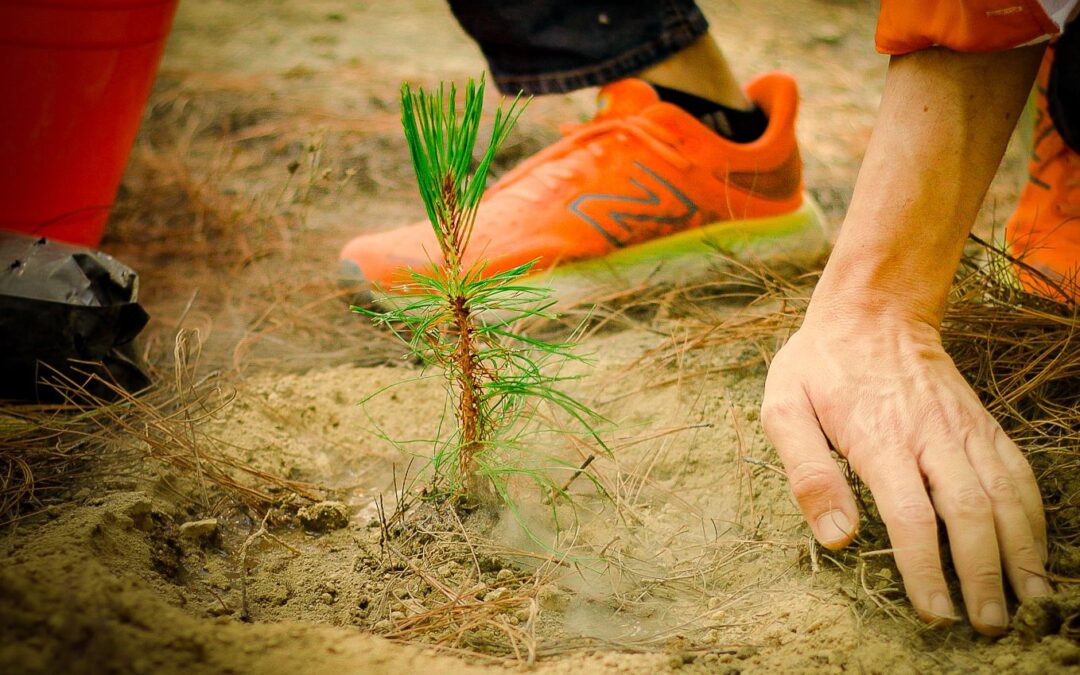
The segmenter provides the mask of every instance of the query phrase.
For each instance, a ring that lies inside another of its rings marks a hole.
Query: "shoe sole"
[[[774,267],[790,266],[805,267],[827,253],[831,244],[825,217],[810,195],[805,195],[799,210],[779,216],[731,221],[722,221],[617,250],[601,258],[569,262],[530,276],[525,281],[535,287],[548,288],[557,300],[556,309],[566,309],[656,285],[685,285],[715,278],[741,264]],[[341,260],[341,283],[357,292],[354,304],[392,308],[400,303],[398,295],[370,290],[357,264]]]
[[[573,306],[640,288],[662,285],[684,286],[718,277],[740,265],[761,265],[767,267],[794,266],[802,267],[817,260],[829,250],[830,243],[823,212],[807,194],[800,209],[780,216],[714,223],[614,251],[603,258],[570,262],[531,276],[530,283],[551,288],[561,307]]]

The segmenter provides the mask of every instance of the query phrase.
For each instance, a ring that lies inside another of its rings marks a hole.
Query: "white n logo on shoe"
[[[628,180],[640,195],[625,195],[598,193],[587,193],[576,198],[568,206],[570,212],[584,220],[616,247],[622,247],[655,237],[665,235],[690,221],[698,211],[697,204],[659,175],[640,162],[633,165],[643,173],[642,180],[632,177]]]

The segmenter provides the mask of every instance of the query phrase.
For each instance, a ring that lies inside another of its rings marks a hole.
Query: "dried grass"
[[[145,331],[148,355],[154,364],[168,360],[176,331],[194,324],[201,328],[204,345],[203,368],[239,371],[266,364],[292,371],[351,360],[367,364],[384,363],[401,355],[391,339],[343,311],[351,291],[339,288],[333,259],[345,235],[325,222],[343,196],[380,192],[386,187],[371,182],[373,176],[392,175],[383,182],[407,185],[407,169],[397,159],[407,156],[403,144],[398,154],[378,150],[382,133],[400,124],[392,111],[367,114],[346,125],[330,123],[334,116],[285,97],[271,105],[251,95],[252,83],[210,73],[185,72],[182,82],[169,75],[159,79],[112,216],[104,248],[140,272],[142,299],[154,319]],[[346,227],[350,216],[342,214],[342,227]]]
[[[495,662],[533,664],[537,659],[596,649],[634,653],[678,652],[687,654],[734,653],[736,647],[718,646],[685,636],[704,633],[704,617],[694,617],[660,631],[637,631],[618,640],[566,635],[554,627],[551,607],[545,607],[545,593],[552,593],[562,577],[581,573],[582,560],[569,552],[545,553],[515,549],[493,540],[486,534],[484,518],[475,516],[462,522],[454,510],[445,505],[416,503],[404,481],[397,495],[400,504],[393,514],[380,513],[380,530],[375,542],[354,538],[370,576],[384,580],[382,592],[372,602],[365,626],[391,640],[423,644],[455,655]],[[729,546],[686,547],[679,569],[666,574],[649,573],[650,562],[615,553],[601,556],[601,562],[626,590],[614,592],[604,601],[610,611],[633,612],[672,594],[698,595],[704,578],[722,578],[722,572],[771,542],[742,541]],[[730,594],[729,603],[749,595],[750,588]],[[632,524],[620,531],[633,540],[637,528]],[[495,579],[495,569],[512,571]]]
[[[124,473],[128,457],[142,457],[159,466],[169,466],[197,487],[194,492],[176,486],[176,492],[197,502],[205,511],[213,511],[222,498],[241,503],[261,513],[275,506],[296,507],[322,497],[317,486],[286,479],[258,469],[238,459],[236,450],[206,434],[199,425],[229,404],[233,398],[217,374],[194,380],[198,337],[182,333],[177,336],[174,378],[136,396],[96,373],[75,369],[74,376],[55,372],[43,379],[63,398],[62,406],[6,406],[0,412],[0,473],[0,526],[11,524],[45,506],[59,501],[80,480],[92,485]],[[90,391],[108,391],[109,400],[97,396]]]
[[[68,433],[87,422],[65,406],[24,406],[0,408],[0,527],[11,525],[27,513],[32,513],[58,500],[73,482],[87,477],[94,452],[83,439]]]
[[[1075,303],[1053,300],[1026,292],[1016,284],[1012,266],[1025,264],[975,236],[959,272],[942,328],[944,346],[992,415],[1022,448],[1036,472],[1043,495],[1052,549],[1050,568],[1055,578],[1075,578],[1080,572],[1080,418],[1080,309]],[[656,378],[647,388],[682,386],[691,379],[735,372],[764,372],[776,352],[800,324],[822,265],[796,273],[779,272],[721,257],[717,279],[691,287],[654,289],[644,294],[639,290],[609,299],[605,305],[587,315],[594,332],[621,326],[644,326],[666,336],[626,370],[674,371],[672,376]],[[854,549],[839,553],[810,552],[815,568],[822,557],[852,578],[850,594],[861,620],[878,613],[921,627],[908,606],[889,553],[887,536],[869,493],[852,472],[846,472],[867,518]],[[1068,282],[1045,280],[1048,285],[1068,295]],[[697,352],[707,352],[711,358],[694,360]],[[776,470],[759,459],[743,459]],[[752,500],[743,511],[753,512]],[[718,361],[715,355],[734,354]],[[613,494],[628,494],[614,488]]]
[[[1049,461],[1042,478],[1052,469],[1067,471],[1080,464],[1080,308],[1074,303],[1049,299],[1026,292],[1017,286],[1008,268],[1021,262],[974,236],[973,254],[962,264],[942,327],[943,344],[988,409],[1037,464]],[[794,276],[728,261],[726,276],[720,280],[690,288],[656,290],[646,298],[626,298],[595,314],[599,325],[632,321],[631,317],[645,315],[655,326],[664,321],[668,325],[660,330],[670,335],[629,367],[635,369],[647,364],[676,365],[687,362],[687,355],[697,350],[711,350],[734,344],[752,344],[759,353],[748,355],[748,349],[736,361],[678,373],[680,380],[768,364],[773,355],[801,321],[819,272],[811,269]],[[666,386],[676,381],[658,380],[653,386]]]
[[[1080,431],[1080,307],[1074,302],[1059,302],[1032,295],[1010,283],[1002,268],[1013,263],[1005,253],[980,241],[990,257],[990,265],[967,264],[956,287],[954,301],[943,326],[944,345],[989,410],[1015,442],[1024,450],[1036,473],[1046,509],[1052,551],[1051,570],[1063,574],[1074,574],[1080,570],[1076,552],[1067,550],[1080,545]]]

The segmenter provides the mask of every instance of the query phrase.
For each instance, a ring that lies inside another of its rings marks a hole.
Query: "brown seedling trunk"
[[[495,495],[490,481],[480,473],[478,454],[483,451],[488,431],[481,400],[482,384],[482,369],[479,363],[478,348],[472,317],[465,296],[458,294],[449,299],[452,310],[453,326],[451,330],[457,335],[457,342],[451,356],[457,372],[458,403],[456,411],[460,432],[458,468],[463,500],[471,505],[489,505],[495,502]],[[463,278],[462,258],[467,242],[461,224],[461,214],[457,205],[451,176],[446,176],[443,185],[444,200],[449,207],[448,222],[444,223],[443,255],[450,277],[458,281]]]
[[[452,298],[454,322],[458,340],[453,356],[459,375],[458,385],[460,392],[457,412],[461,433],[459,452],[459,472],[466,501],[485,505],[494,501],[494,495],[489,481],[481,475],[477,456],[483,449],[486,438],[486,431],[481,404],[481,372],[477,362],[476,346],[470,312],[463,297]]]

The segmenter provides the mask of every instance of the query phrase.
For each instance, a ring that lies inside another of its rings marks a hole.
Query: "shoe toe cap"
[[[342,258],[339,262],[338,277],[338,285],[344,293],[344,298],[349,304],[368,308],[374,304],[374,297],[371,291],[371,284],[364,274],[359,264],[352,260]]]

